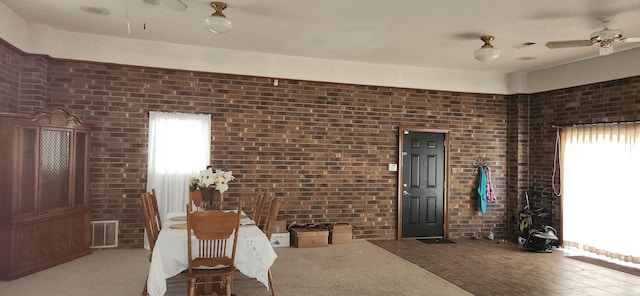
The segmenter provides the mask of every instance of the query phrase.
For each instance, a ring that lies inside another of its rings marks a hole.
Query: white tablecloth
[[[171,229],[170,225],[175,224],[186,223],[186,221],[174,221],[170,218],[187,215],[184,213],[169,213],[164,221],[153,251],[147,283],[148,293],[152,296],[164,295],[166,291],[166,279],[176,275],[188,268],[187,234],[185,229]],[[238,236],[238,241],[236,249],[235,266],[244,275],[255,278],[268,288],[268,278],[267,273],[277,256],[265,234],[256,225],[241,225]],[[247,218],[241,218],[241,224],[251,221]],[[193,252],[197,252],[197,243],[193,243]]]

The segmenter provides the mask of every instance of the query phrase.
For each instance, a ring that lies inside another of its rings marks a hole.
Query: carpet
[[[588,263],[593,264],[598,266],[623,272],[637,276],[640,276],[640,269],[635,268],[627,266],[616,264],[615,263],[587,256],[566,256],[569,258]]]
[[[277,258],[272,268],[275,289],[278,296],[331,296],[335,295],[372,296],[392,295],[396,296],[433,295],[445,296],[472,295],[459,287],[365,240],[354,240],[352,244],[337,245],[315,248],[276,248]],[[141,249],[99,250],[86,256],[13,281],[0,282],[0,295],[39,296],[43,295],[56,296],[127,296],[140,295],[147,275],[149,264],[149,251]],[[268,296],[272,294],[261,284],[252,279],[234,283],[233,293],[237,295]],[[186,277],[177,276],[168,280],[166,296],[183,296],[186,292]]]
[[[419,241],[429,244],[451,244],[456,242],[443,238],[429,238],[427,239],[416,239]]]

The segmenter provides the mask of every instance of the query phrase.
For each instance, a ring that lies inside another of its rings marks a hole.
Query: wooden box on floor
[[[328,247],[328,239],[329,233],[328,229],[324,228],[300,227],[290,228],[290,239],[292,246],[299,248],[322,247]]]
[[[352,241],[352,226],[348,224],[338,223],[340,224],[333,224],[329,225],[329,244],[350,244]]]

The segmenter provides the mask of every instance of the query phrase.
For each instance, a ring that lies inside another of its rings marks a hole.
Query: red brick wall
[[[129,247],[139,247],[143,241],[136,197],[146,188],[146,149],[148,112],[157,110],[182,112],[209,113],[213,115],[213,157],[215,166],[229,165],[240,177],[230,193],[232,199],[251,200],[256,190],[272,190],[287,198],[281,215],[289,221],[308,222],[348,222],[354,224],[357,238],[393,238],[396,234],[396,174],[386,171],[386,164],[397,162],[397,127],[407,125],[450,130],[450,166],[457,168],[450,181],[449,202],[451,237],[467,237],[477,230],[514,234],[514,219],[524,203],[523,192],[529,191],[534,209],[540,206],[539,191],[550,191],[556,131],[551,125],[632,120],[640,120],[640,77],[625,79],[529,95],[499,96],[284,80],[276,87],[266,78],[157,69],[60,60],[22,54],[5,43],[0,43],[0,111],[29,113],[45,107],[63,106],[94,124],[92,162],[92,219],[117,219],[121,221],[121,245]],[[476,212],[475,173],[471,165],[476,157],[485,157],[492,166],[499,202],[491,203],[485,216]],[[559,198],[544,199],[542,205],[553,210],[552,218],[543,222],[557,227],[559,223]]]
[[[47,58],[43,56],[33,55],[27,55],[23,57],[19,80],[20,86],[20,90],[19,113],[32,113],[47,107],[46,83],[47,77]]]
[[[0,39],[0,111],[5,112],[18,112],[19,96],[19,85],[20,73],[22,61],[22,57],[15,48],[11,46],[4,41]]]
[[[530,116],[529,112],[531,103],[530,95],[514,95],[509,97],[508,157],[508,195],[507,214],[509,226],[509,237],[517,237],[517,226],[519,219],[519,212],[523,209],[524,203],[524,192],[529,190],[530,176],[529,169],[530,161],[529,157],[530,145],[530,136],[529,132],[530,120]]]
[[[46,58],[46,71],[46,107],[63,106],[84,120],[93,123],[91,163],[91,193],[92,219],[120,219],[120,244],[124,247],[142,246],[142,224],[139,217],[137,199],[146,186],[148,111],[163,111],[212,114],[212,157],[214,167],[227,166],[239,177],[229,190],[228,199],[251,202],[258,190],[273,191],[286,198],[280,215],[288,221],[307,222],[344,222],[353,224],[356,238],[391,239],[396,237],[397,210],[396,197],[397,174],[387,171],[387,163],[397,163],[398,126],[408,126],[450,130],[450,166],[458,169],[449,180],[450,237],[470,237],[473,232],[493,230],[498,236],[505,235],[507,226],[507,154],[509,101],[505,96],[328,83],[281,79],[277,88],[268,78],[183,71],[83,62]],[[472,165],[476,157],[484,157],[492,167],[498,201],[490,204],[484,216],[477,211],[476,172]],[[29,109],[21,105],[20,110]]]

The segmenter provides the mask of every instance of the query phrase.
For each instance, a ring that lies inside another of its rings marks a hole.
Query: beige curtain
[[[637,218],[640,213],[640,191],[638,187],[640,183],[640,145],[636,145],[640,138],[640,123],[626,123],[624,124],[592,125],[563,128],[561,135],[561,152],[560,156],[562,193],[562,230],[563,244],[568,247],[573,247],[623,261],[640,263],[640,247],[638,247]]]

